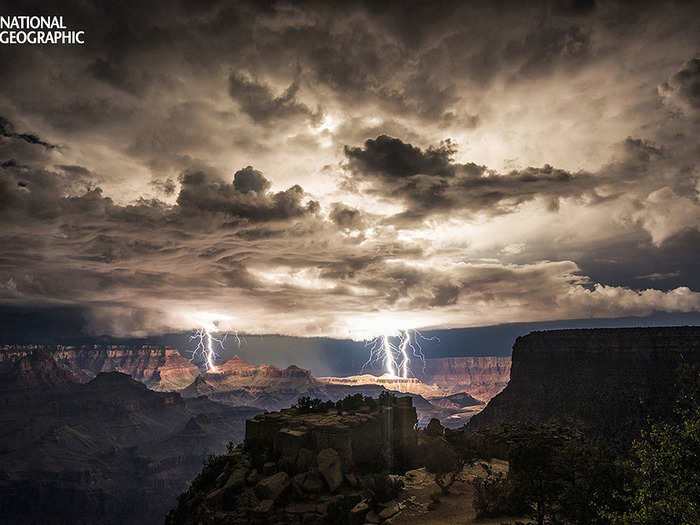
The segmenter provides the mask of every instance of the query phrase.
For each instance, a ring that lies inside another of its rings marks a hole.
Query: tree
[[[653,424],[649,431],[643,432],[641,439],[635,442],[634,449],[638,460],[636,488],[631,499],[631,508],[617,521],[632,525],[688,525],[700,523],[700,366],[686,366],[680,371],[680,391],[674,421]]]
[[[426,469],[435,476],[435,483],[440,487],[442,494],[447,494],[452,484],[456,481],[464,466],[464,460],[459,457],[448,443],[442,437],[426,435],[424,444],[422,448],[423,452],[423,459]]]
[[[550,440],[534,437],[524,441],[514,448],[509,456],[510,470],[510,477],[519,499],[526,502],[531,511],[533,517],[539,525],[544,525],[546,516],[551,516],[554,512],[554,507],[561,489],[561,484],[555,446]]]

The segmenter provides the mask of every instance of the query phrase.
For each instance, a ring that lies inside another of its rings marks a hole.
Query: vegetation
[[[307,396],[300,397],[294,407],[302,413],[310,413],[325,412],[332,409],[335,409],[340,412],[355,412],[365,407],[370,411],[375,411],[379,405],[386,406],[390,406],[396,404],[396,396],[388,392],[382,392],[376,400],[370,397],[360,394],[348,395],[343,399],[336,402],[330,401],[322,401],[317,398],[311,398]]]
[[[650,430],[642,433],[641,439],[635,442],[634,447],[637,460],[635,483],[628,511],[616,517],[615,521],[627,525],[672,525],[700,524],[700,367],[683,367],[681,375],[681,388],[673,421],[653,424]]]
[[[477,511],[477,516],[479,519],[510,515],[524,515],[528,510],[525,503],[514,493],[513,483],[508,479],[507,475],[501,472],[494,472],[488,464],[482,462],[481,466],[484,470],[485,476],[476,478],[473,483],[474,491],[474,507]]]
[[[438,486],[443,494],[448,494],[451,487],[458,478],[465,464],[465,460],[447,441],[444,437],[444,429],[438,420],[433,418],[423,432],[421,438],[422,442],[421,453],[422,459],[427,470],[434,475],[435,482]]]
[[[556,431],[552,428],[507,429],[506,438],[499,441],[508,444],[509,475],[492,472],[487,466],[485,476],[474,481],[474,504],[480,518],[526,513],[539,524],[685,525],[700,523],[700,369],[688,367],[683,370],[679,387],[678,407],[670,421],[653,423],[633,445],[634,460],[606,443]],[[451,442],[460,443],[464,451],[484,457],[479,451],[481,440],[456,440],[453,435]],[[500,440],[490,436],[490,447]]]

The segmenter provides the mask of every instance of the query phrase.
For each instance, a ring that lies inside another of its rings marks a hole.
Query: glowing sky
[[[11,12],[61,14],[69,26],[86,30],[87,46],[0,46],[0,305],[19,308],[80,307],[94,333],[138,335],[193,328],[203,313],[243,332],[363,338],[398,329],[463,327],[512,322],[700,311],[699,225],[700,35],[693,3],[545,2],[463,6],[464,2],[344,2],[331,8],[328,2],[124,2],[107,8],[96,2],[18,3]]]

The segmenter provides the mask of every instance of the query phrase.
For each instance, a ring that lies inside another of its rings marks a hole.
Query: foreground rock
[[[351,410],[321,407],[310,410],[295,408],[257,416],[247,422],[245,444],[214,460],[197,476],[189,490],[180,497],[178,506],[167,515],[166,524],[241,524],[258,523],[301,524],[330,523],[359,525],[366,522],[387,522],[401,511],[397,499],[401,485],[399,477],[386,474],[392,471],[402,471],[416,463],[418,454],[415,410],[409,397],[396,399],[391,396],[384,396],[378,401],[356,406]],[[268,476],[259,477],[262,470],[267,470]]]

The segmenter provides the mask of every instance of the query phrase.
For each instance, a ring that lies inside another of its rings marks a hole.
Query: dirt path
[[[440,496],[440,502],[436,505],[432,505],[431,495],[440,491],[431,475],[423,469],[412,470],[403,477],[405,488],[401,501],[402,511],[391,519],[391,525],[452,525],[473,523],[483,525],[498,525],[516,521],[529,522],[524,518],[514,518],[502,517],[484,520],[476,520],[476,512],[473,505],[473,487],[469,482],[476,475],[483,475],[483,470],[478,465],[465,467],[458,481],[454,483],[450,490],[450,494]],[[489,463],[494,471],[507,471],[508,467],[507,463],[499,460],[493,460]]]

